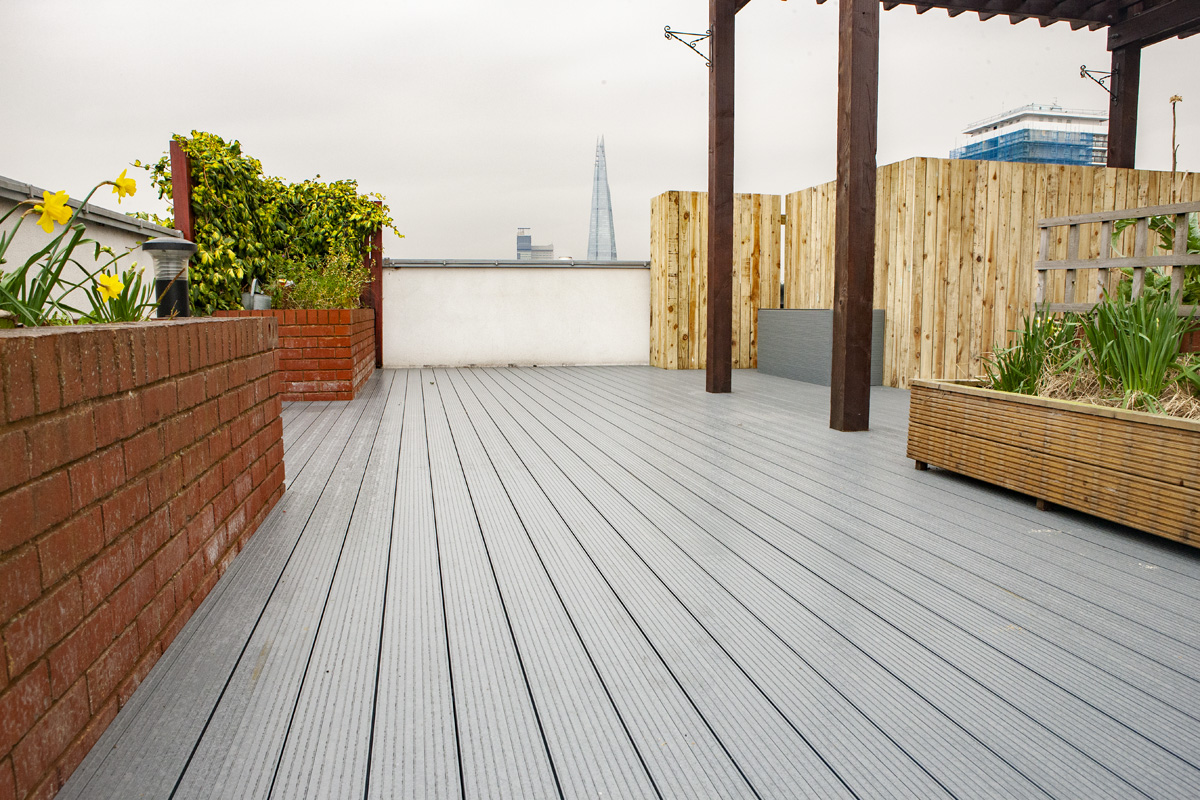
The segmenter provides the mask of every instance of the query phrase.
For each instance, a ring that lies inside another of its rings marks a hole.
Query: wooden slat
[[[449,659],[453,669],[455,706],[462,780],[466,798],[488,796],[552,798],[560,796],[544,735],[544,727],[526,679],[526,666],[512,630],[504,597],[496,579],[480,525],[480,521],[440,393],[454,390],[439,386],[428,370],[422,376],[440,568],[443,572],[443,597]]]
[[[667,369],[705,369],[707,364],[708,288],[707,261],[708,238],[707,193],[671,191],[652,199],[651,304],[650,364]],[[740,195],[735,197],[734,266],[730,284],[732,309],[731,359],[735,368],[751,368],[757,363],[756,314],[758,303],[777,308],[782,244],[779,222],[781,199],[778,195]],[[773,293],[766,290],[768,282],[775,287]]]
[[[365,433],[374,422],[363,411],[378,393],[380,372],[374,376],[355,400],[329,408],[287,456],[288,490],[185,627],[111,725],[59,796],[66,798],[170,796],[206,730],[215,705],[225,696],[228,681],[246,655],[245,644],[257,629],[265,605],[274,597],[282,574],[290,564],[305,527],[332,475],[339,469],[352,471],[362,453],[360,448],[347,448],[347,442],[361,425]]]
[[[1136,207],[1138,212],[1147,216],[1168,216],[1184,213],[1200,212],[1200,202],[1184,202],[1142,207],[1137,207],[1139,200],[1147,197],[1149,182],[1153,172],[1127,170],[1122,173],[1136,175],[1138,180],[1143,181],[1142,198],[1125,200],[1118,209],[1102,212],[1046,218],[1039,221],[1039,227],[1050,227],[1118,220],[1129,218],[1129,211]]]
[[[439,555],[421,373],[415,369],[397,377],[405,382],[407,395],[397,469],[388,584],[385,596],[385,612],[381,630],[376,707],[384,713],[375,713],[370,780],[366,796],[372,800],[395,798],[414,800],[442,795],[460,799],[459,763],[452,669],[448,651],[439,644],[447,641],[444,584]]]
[[[876,302],[885,309],[884,384],[904,387],[911,375],[966,377],[980,373],[982,360],[995,345],[1009,343],[1011,332],[1034,305],[1064,303],[1066,271],[1076,269],[1075,298],[1080,308],[1099,300],[1105,290],[1112,290],[1131,260],[1116,258],[1100,266],[1095,259],[1111,246],[1102,228],[1105,220],[1128,218],[1142,196],[1153,213],[1200,207],[1190,199],[1200,175],[1188,174],[1182,179],[1135,170],[1038,164],[1004,165],[993,162],[911,159],[879,168],[877,182]],[[784,230],[789,269],[789,307],[827,307],[832,271],[828,260],[833,231],[829,216],[833,182],[794,193],[797,210]],[[1068,258],[1068,227],[1046,227],[1047,248],[1039,253],[1042,220],[1078,225],[1078,258]],[[1162,253],[1147,255],[1140,265],[1166,267],[1185,261],[1195,263],[1195,256]],[[1121,242],[1125,252],[1133,252],[1135,230],[1128,230]],[[1035,263],[1048,267],[1041,298]],[[1175,185],[1184,203],[1153,205],[1171,197]],[[949,226],[943,238],[942,220]]]
[[[302,536],[255,628],[210,720],[174,796],[184,798],[219,796],[268,798],[275,775],[263,774],[260,763],[278,763],[287,744],[298,698],[321,634],[330,635],[324,627],[324,612],[347,544],[350,522],[395,373],[376,373],[384,376],[372,390],[355,435],[350,436],[338,465],[320,495],[325,502],[318,503],[304,524],[307,535]],[[373,692],[374,674],[348,677],[346,689],[363,688]],[[243,708],[252,703],[262,712],[247,721],[243,716]],[[354,767],[365,781],[365,753],[359,753]],[[360,632],[371,625],[365,620]]]
[[[962,388],[950,392],[922,384],[913,386],[913,410],[909,434],[909,457],[936,465],[1180,541],[1200,543],[1200,532],[1195,521],[1200,509],[1200,488],[1195,483],[1196,461],[1192,444],[1200,426],[1165,425],[1160,438],[1153,419],[1142,415],[1103,414],[1094,419],[1078,404],[1021,403],[1020,396],[1004,397]],[[1176,471],[1168,467],[1161,452],[1175,439],[1182,442]],[[1058,420],[1069,423],[1066,429],[1056,428]],[[1180,438],[1181,427],[1190,434]]]
[[[1104,268],[1116,269],[1123,268],[1170,267],[1179,266],[1188,266],[1200,264],[1200,254],[1178,254],[1132,257],[1112,257],[1102,262],[1097,259],[1068,259],[1044,261],[1039,260],[1034,263],[1034,268],[1038,270],[1079,270],[1093,268],[1102,263]]]

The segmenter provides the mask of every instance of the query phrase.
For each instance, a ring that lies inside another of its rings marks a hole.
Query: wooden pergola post
[[[732,292],[734,137],[734,52],[736,11],[749,0],[709,0],[710,23],[709,128],[708,201],[707,298],[706,389],[709,393],[727,393],[731,391],[732,353]]]
[[[875,237],[877,113],[879,39],[879,0],[841,0],[839,10],[839,41],[836,210],[834,259],[835,280],[831,382],[830,427],[840,431],[861,431],[869,428],[873,282]]]
[[[1140,81],[1140,64],[1141,48],[1140,43],[1113,49],[1111,55],[1111,79],[1107,167],[1133,168],[1135,163],[1136,140]]]
[[[190,161],[180,142],[172,138],[169,147],[172,187],[172,214],[175,228],[181,232],[184,239],[194,242],[194,222],[190,203],[192,191],[190,176]]]
[[[364,265],[371,271],[372,279],[370,283],[363,287],[360,298],[363,307],[373,309],[374,313],[375,348],[375,360],[377,369],[383,367],[382,341],[383,327],[383,309],[382,294],[383,284],[382,227],[378,227],[368,236],[366,252],[364,256]],[[382,206],[382,200],[373,201],[376,206]]]

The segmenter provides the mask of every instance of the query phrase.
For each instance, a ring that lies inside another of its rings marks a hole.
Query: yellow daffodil
[[[116,299],[120,294],[124,287],[124,285],[116,275],[102,274],[96,278],[97,288],[100,294],[106,301]]]
[[[38,222],[46,233],[53,233],[54,223],[65,224],[71,217],[72,211],[67,205],[68,195],[64,190],[54,193],[43,191],[43,203],[34,207],[34,212],[42,214]]]
[[[119,177],[113,183],[113,192],[118,195],[118,204],[126,195],[133,196],[136,192],[136,183],[135,179],[126,177],[127,170],[123,170]]]

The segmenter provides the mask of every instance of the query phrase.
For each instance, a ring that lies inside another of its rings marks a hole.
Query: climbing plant
[[[292,184],[265,175],[260,161],[244,154],[239,141],[227,142],[213,133],[192,130],[191,137],[174,135],[189,157],[194,235],[198,249],[190,270],[191,304],[199,314],[241,307],[241,295],[255,278],[264,285],[288,263],[311,258],[323,259],[335,252],[350,252],[360,259],[367,253],[369,235],[383,226],[399,234],[380,194],[359,194],[356,180],[349,179],[325,183],[315,179]],[[134,163],[149,171],[160,198],[173,199],[170,158],[164,154],[155,164]],[[173,226],[173,218],[141,215],[161,224]]]

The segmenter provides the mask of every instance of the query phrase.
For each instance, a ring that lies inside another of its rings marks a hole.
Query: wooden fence
[[[885,308],[884,384],[905,387],[912,378],[960,378],[981,374],[983,357],[998,343],[1009,343],[1010,332],[1033,306],[1040,219],[1200,200],[1200,174],[1159,172],[1093,167],[914,158],[882,167],[878,172],[874,308]],[[835,186],[831,182],[786,196],[785,308],[832,308]],[[1080,258],[1090,258],[1100,253],[1100,224],[1090,224],[1080,231]],[[1097,301],[1101,290],[1093,270],[1079,270],[1077,286],[1087,288],[1087,301]],[[1047,283],[1047,301],[1063,302],[1065,271],[1060,269]],[[1061,229],[1049,240],[1053,258],[1066,258],[1067,232]]]
[[[650,364],[669,369],[703,369],[706,365],[707,293],[707,196],[705,192],[667,191],[651,201],[651,313]],[[735,369],[757,367],[757,308],[779,308],[780,235],[780,195],[735,195],[732,362]]]

